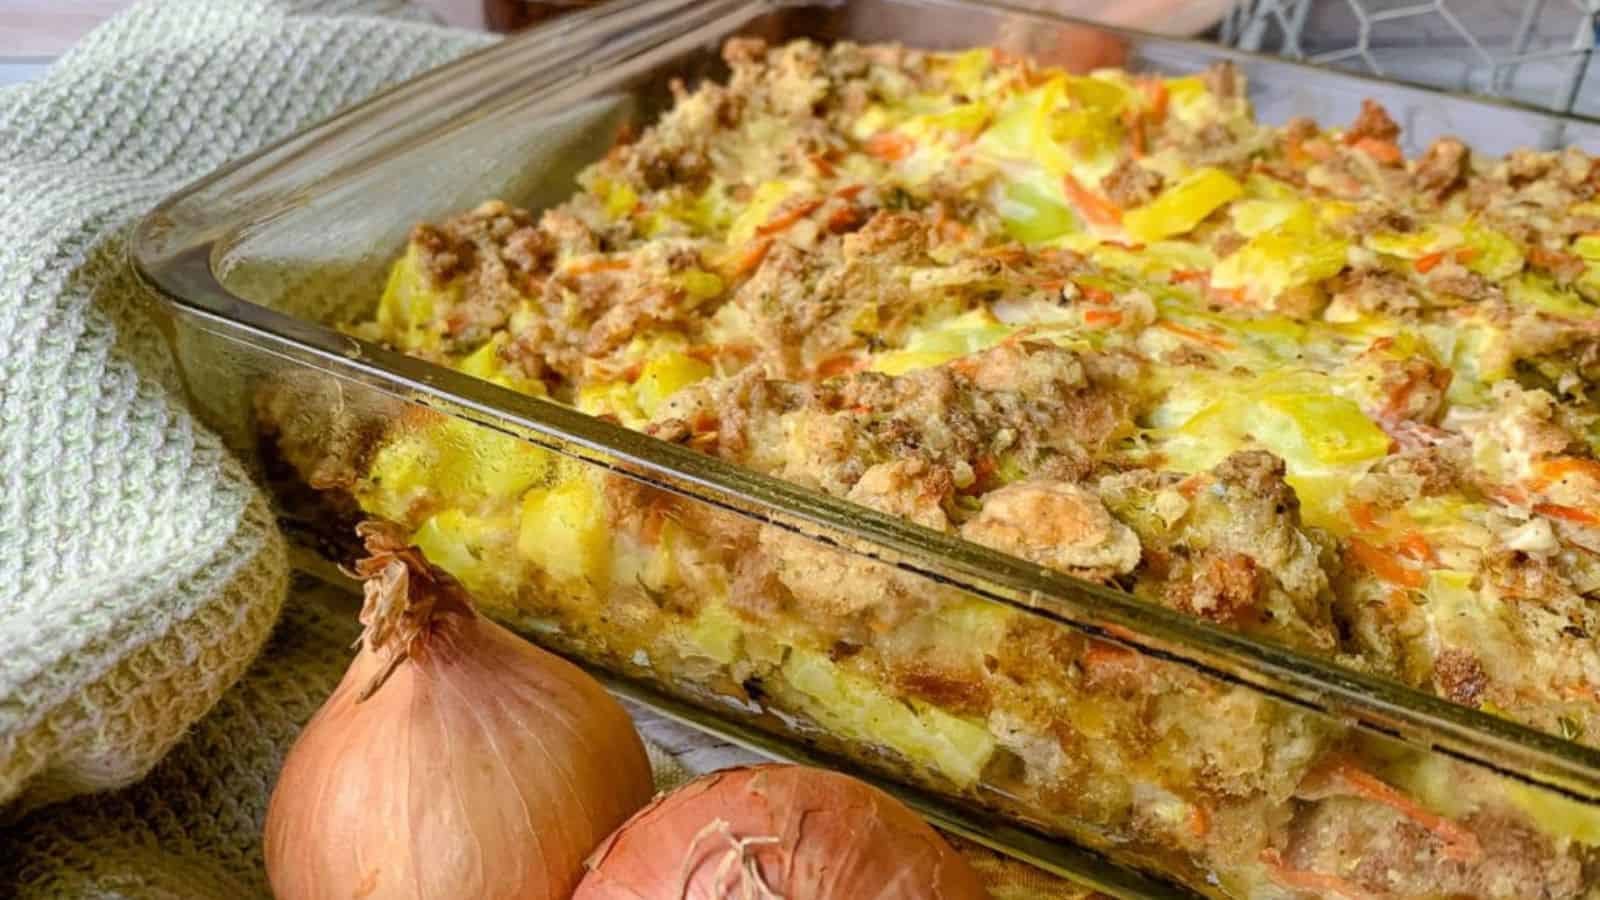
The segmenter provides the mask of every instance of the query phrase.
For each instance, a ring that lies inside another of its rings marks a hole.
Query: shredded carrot
[[[1482,847],[1476,835],[1453,820],[1429,811],[1397,789],[1361,767],[1352,759],[1343,755],[1331,757],[1319,766],[1315,773],[1332,779],[1355,796],[1388,806],[1433,834],[1442,842],[1445,856],[1458,862],[1473,863],[1482,857]]]
[[[848,230],[861,223],[865,214],[860,208],[853,206],[843,206],[831,213],[826,222],[826,226],[830,232],[839,233]]]
[[[1377,528],[1376,511],[1372,503],[1365,501],[1351,501],[1347,505],[1351,519],[1360,531],[1372,531]]]
[[[1375,900],[1374,896],[1346,880],[1333,875],[1296,869],[1287,865],[1277,850],[1269,848],[1261,852],[1259,860],[1268,867],[1270,878],[1279,885],[1290,890],[1315,896],[1319,898],[1341,898],[1345,900]]]
[[[1474,247],[1462,247],[1454,250],[1454,258],[1459,263],[1466,264],[1476,257],[1478,249]]]
[[[1437,562],[1437,558],[1431,546],[1424,535],[1419,532],[1412,531],[1403,536],[1399,545],[1401,554],[1416,561],[1430,563]]]
[[[631,264],[628,259],[610,259],[602,257],[590,257],[584,259],[571,262],[566,265],[565,270],[568,274],[581,275],[592,274],[600,272],[627,270]]]
[[[1581,265],[1581,259],[1571,254],[1561,251],[1554,251],[1536,246],[1528,248],[1527,259],[1536,267],[1551,271],[1555,271],[1565,266],[1574,265]]]
[[[1086,324],[1093,326],[1114,326],[1120,324],[1124,318],[1121,310],[1092,308],[1084,311],[1084,320]]]
[[[1600,526],[1600,515],[1587,510],[1565,505],[1549,503],[1539,503],[1532,507],[1533,511],[1541,515],[1587,526]]]
[[[1485,494],[1507,505],[1519,507],[1529,507],[1529,498],[1524,492],[1515,488],[1490,486],[1482,488]]]
[[[1198,838],[1204,838],[1209,834],[1211,827],[1211,817],[1209,811],[1202,805],[1196,803],[1190,805],[1189,812],[1187,818],[1190,831]]]
[[[1121,221],[1122,211],[1109,200],[1083,186],[1075,177],[1069,173],[1062,176],[1064,188],[1070,201],[1088,221],[1094,224],[1109,226],[1119,225]]]
[[[1318,137],[1301,143],[1300,148],[1303,154],[1317,161],[1324,162],[1332,158],[1334,154],[1333,146]]]
[[[1177,269],[1170,273],[1170,280],[1174,283],[1180,283],[1197,284],[1203,286],[1208,285],[1210,280],[1210,274],[1207,270],[1191,269]]]
[[[1402,563],[1397,554],[1389,550],[1377,547],[1358,538],[1351,537],[1348,543],[1350,554],[1355,561],[1385,581],[1408,588],[1420,588],[1424,582],[1422,573]]]
[[[716,362],[718,358],[726,356],[742,360],[752,359],[757,353],[756,347],[751,344],[743,344],[723,343],[721,344],[698,344],[690,347],[684,352],[690,357],[709,364]]]
[[[1137,656],[1137,652],[1118,644],[1091,637],[1081,658],[1082,663],[1088,668],[1098,668],[1109,665],[1113,665],[1128,661]]]
[[[1398,165],[1404,163],[1404,155],[1399,146],[1393,141],[1364,136],[1355,143],[1355,148],[1364,153],[1379,163],[1387,165]]]
[[[840,188],[834,192],[834,196],[848,200],[852,200],[858,195],[865,190],[866,186],[864,183],[855,183]]]
[[[958,491],[961,493],[980,494],[993,487],[996,482],[998,471],[998,462],[992,454],[982,454],[975,458],[972,465],[973,475],[973,482],[965,488]]]
[[[1169,91],[1165,81],[1159,78],[1140,78],[1138,82],[1138,87],[1144,95],[1149,106],[1148,113],[1151,119],[1158,122],[1164,119],[1167,113],[1169,97]]]
[[[819,174],[826,178],[832,178],[836,173],[836,168],[830,160],[822,153],[809,153],[806,158],[817,170]]]
[[[1600,461],[1576,457],[1562,457],[1541,462],[1537,466],[1537,474],[1529,483],[1536,489],[1542,489],[1572,474],[1586,475],[1589,479],[1600,485]]]
[[[1127,641],[1135,642],[1139,639],[1139,635],[1132,630],[1115,624],[1105,623],[1100,626],[1105,633],[1117,638]]]
[[[719,420],[712,414],[708,411],[699,411],[691,423],[691,428],[696,432],[705,432],[718,430]]]
[[[1302,138],[1285,136],[1284,145],[1285,154],[1291,166],[1302,167],[1308,162],[1309,157],[1304,148]]]
[[[976,373],[978,364],[971,356],[956,359],[948,363],[948,368],[956,373],[970,378]]]
[[[761,264],[771,247],[772,241],[769,237],[754,242],[747,246],[735,259],[732,266],[732,272],[735,277],[741,277],[754,271]]]
[[[646,510],[639,533],[640,540],[649,547],[658,544],[665,524],[668,519],[667,515],[654,509]]]
[[[1414,263],[1414,267],[1418,273],[1426,274],[1439,265],[1444,260],[1445,255],[1444,251],[1434,251],[1417,258]]]
[[[953,234],[953,239],[959,241],[967,241],[972,237],[973,233],[969,227],[962,223],[952,219],[940,225],[940,236],[949,240]]]
[[[1230,341],[1218,335],[1162,318],[1155,323],[1158,327],[1194,341],[1222,350],[1232,349],[1235,345]]]
[[[980,257],[996,259],[1007,264],[1020,262],[1026,258],[1026,249],[1019,245],[1008,243],[981,248],[975,254]]]
[[[854,371],[860,367],[862,360],[851,354],[844,353],[831,356],[820,362],[816,368],[816,377],[823,379],[846,374]]]
[[[1134,160],[1142,159],[1146,156],[1147,150],[1145,119],[1141,111],[1130,107],[1123,113],[1123,123],[1128,134],[1130,154]]]
[[[766,237],[782,232],[797,223],[822,205],[823,199],[810,199],[794,205],[776,215],[766,223],[756,228],[756,235]]]
[[[1104,305],[1113,302],[1115,297],[1111,291],[1095,286],[1075,281],[1075,286],[1086,300],[1092,303]]]
[[[1210,295],[1215,299],[1235,305],[1244,305],[1248,299],[1244,288],[1217,288],[1213,287],[1209,289]]]
[[[866,153],[886,162],[895,162],[905,159],[915,150],[915,143],[904,134],[892,131],[886,131],[873,135],[865,144]]]

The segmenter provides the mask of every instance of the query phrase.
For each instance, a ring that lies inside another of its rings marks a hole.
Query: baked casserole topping
[[[495,382],[1281,644],[1327,657],[1577,741],[1600,746],[1600,418],[1588,393],[1600,371],[1600,167],[1580,150],[1481,157],[1448,137],[1407,159],[1396,123],[1374,102],[1346,127],[1254,122],[1240,76],[1227,64],[1187,77],[1068,73],[991,53],[737,40],[726,47],[731,79],[678,90],[674,109],[583,173],[579,193],[538,217],[498,201],[415,231],[374,316],[352,333]],[[1358,763],[1346,741],[1259,697],[1018,616],[774,529],[742,524],[459,423],[434,418],[393,430],[342,484],[366,512],[405,523],[432,559],[518,614],[557,620],[595,652],[802,714],[832,733],[874,743],[958,789],[1004,782],[1038,814],[1098,824],[1089,839],[1133,845],[1167,871],[1241,895],[1578,897],[1600,817],[1546,795],[1505,787],[1500,805],[1468,804],[1430,758]]]

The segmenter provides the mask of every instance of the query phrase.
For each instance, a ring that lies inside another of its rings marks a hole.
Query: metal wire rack
[[[1600,0],[1410,0],[1241,0],[1221,23],[1221,41],[1240,48],[1356,70],[1405,81],[1517,100],[1557,111],[1600,117],[1600,71],[1591,65],[1600,25]]]

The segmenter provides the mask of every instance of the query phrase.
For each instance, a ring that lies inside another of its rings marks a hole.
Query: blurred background
[[[1011,0],[1011,5],[1046,9],[1141,29],[1219,41],[1240,47],[1443,88],[1503,97],[1546,108],[1600,117],[1600,75],[1589,65],[1596,45],[1598,0],[1184,0]],[[0,0],[0,85],[32,77],[96,23],[128,4],[131,0]],[[555,4],[517,0],[417,0],[445,22],[457,26],[503,32],[517,31],[581,4],[581,0]]]

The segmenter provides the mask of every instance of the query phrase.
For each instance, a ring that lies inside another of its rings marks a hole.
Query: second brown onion
[[[766,765],[712,773],[662,797],[636,814],[594,852],[573,900],[775,900],[779,898],[814,900],[973,900],[988,897],[971,867],[924,821],[893,797],[856,779],[828,771],[793,765]]]

